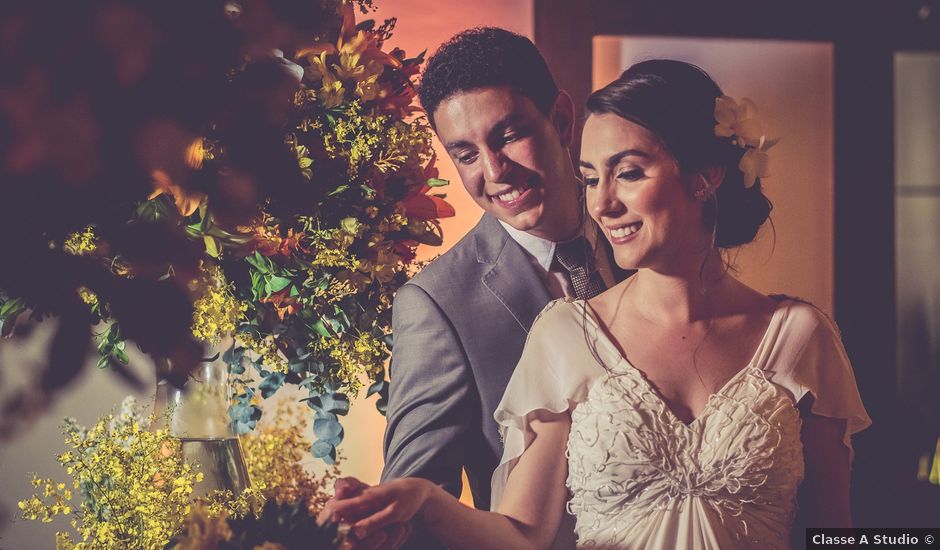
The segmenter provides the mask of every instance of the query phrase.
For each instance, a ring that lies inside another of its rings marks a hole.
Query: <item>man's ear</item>
[[[549,113],[549,117],[559,134],[562,146],[569,146],[572,142],[574,130],[574,107],[573,102],[569,94],[564,91],[559,91],[551,108]]]

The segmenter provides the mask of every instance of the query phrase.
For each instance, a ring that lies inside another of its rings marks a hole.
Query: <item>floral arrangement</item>
[[[167,428],[150,429],[153,418],[144,418],[131,397],[123,402],[119,412],[102,418],[89,429],[70,419],[66,419],[65,442],[71,449],[56,458],[72,479],[70,484],[34,477],[32,483],[40,492],[18,503],[24,519],[49,522],[58,514],[72,516],[71,524],[81,540],[73,543],[70,533],[56,533],[57,548],[161,548],[177,531],[190,510],[193,486],[203,478],[197,466],[182,459],[179,440],[171,436]],[[234,498],[230,495],[210,495],[209,503],[215,510],[244,515],[257,495],[250,490]],[[76,494],[81,497],[79,503],[73,502]]]
[[[717,97],[714,114],[716,121],[715,134],[720,137],[730,137],[733,143],[745,150],[738,167],[744,174],[744,184],[746,188],[752,188],[757,178],[770,177],[770,168],[768,150],[779,142],[779,139],[767,139],[763,132],[763,126],[755,103],[748,98],[742,98],[740,103],[728,96]]]
[[[336,537],[336,526],[317,526],[313,517],[329,498],[328,489],[340,474],[336,465],[322,477],[315,478],[304,470],[302,462],[309,444],[303,433],[307,426],[300,411],[283,407],[279,409],[278,423],[264,426],[242,438],[247,463],[254,486],[239,495],[217,492],[192,502],[193,486],[203,478],[199,466],[182,459],[179,440],[171,436],[166,428],[154,428],[152,417],[145,418],[132,398],[126,398],[118,413],[107,415],[88,429],[71,420],[66,420],[65,443],[72,449],[56,457],[71,478],[69,484],[34,476],[32,483],[38,492],[18,503],[23,519],[50,522],[56,515],[69,515],[79,541],[75,543],[70,532],[56,533],[57,548],[72,549],[117,548],[162,549],[174,539],[183,548],[197,540],[203,543],[216,532],[212,526],[228,530],[222,540],[255,539],[266,536],[287,536],[292,532],[308,536],[312,533],[331,541]],[[277,530],[264,527],[270,523],[295,526],[274,535]],[[232,528],[238,536],[232,539]]]
[[[335,463],[320,477],[313,476],[303,466],[305,460],[310,458],[309,452],[310,442],[304,434],[309,427],[303,408],[282,400],[273,415],[277,422],[264,424],[256,430],[240,437],[252,485],[268,500],[279,505],[305,505],[310,515],[319,513],[331,496],[333,484],[340,476],[339,461]]]
[[[171,367],[158,373],[180,385],[207,348],[233,333],[236,343],[224,354],[238,380],[231,417],[239,434],[253,429],[262,413],[255,396],[270,397],[286,384],[303,389],[314,415],[314,455],[332,463],[344,434],[338,420],[365,381],[382,410],[386,388],[384,365],[389,355],[391,298],[415,267],[416,246],[442,243],[439,219],[455,213],[435,189],[448,183],[436,176],[429,126],[413,105],[413,81],[424,55],[409,58],[399,49],[383,51],[396,21],[355,23],[355,8],[367,13],[372,1],[330,0],[308,3],[214,1],[198,4],[171,2],[157,10],[142,0],[95,2],[68,7],[76,21],[95,19],[117,37],[89,36],[63,22],[65,35],[98,42],[110,39],[138,53],[138,58],[107,49],[115,63],[99,70],[116,81],[73,84],[101,104],[93,104],[85,131],[106,136],[120,162],[101,152],[84,151],[100,161],[78,185],[71,206],[50,198],[55,228],[42,227],[12,247],[12,265],[42,265],[42,274],[0,271],[0,330],[11,335],[18,318],[56,313],[61,325],[48,371],[38,378],[43,393],[67,383],[79,368],[89,326],[105,323],[96,338],[100,367],[109,366],[128,378],[125,338]],[[144,51],[128,41],[120,23],[136,28],[151,41]],[[12,411],[29,408],[46,396],[33,393],[3,408]],[[31,164],[25,173],[48,188],[50,171]],[[51,172],[64,179],[85,173],[56,163]],[[0,216],[0,228],[19,235],[14,216]],[[185,58],[182,70],[167,70],[167,59]],[[83,70],[96,58],[75,60]],[[159,84],[159,95],[145,86]]]
[[[314,519],[330,497],[333,483],[340,475],[338,461],[320,478],[312,476],[303,467],[304,458],[308,458],[309,441],[303,434],[308,427],[302,409],[282,401],[276,409],[277,424],[265,424],[241,439],[252,484],[267,499],[259,514],[233,515],[226,511],[216,512],[204,505],[198,503],[185,519],[181,532],[169,545],[175,550],[256,549],[279,550],[338,547],[343,539],[335,524],[318,525]]]
[[[209,292],[195,304],[194,335],[211,343],[234,331],[237,345],[225,356],[236,375],[245,375],[246,365],[255,368],[251,376],[242,376],[231,416],[239,433],[253,428],[262,410],[251,402],[257,390],[266,399],[287,382],[308,391],[307,404],[315,411],[313,455],[332,463],[344,434],[337,417],[348,412],[349,394],[356,395],[364,378],[371,381],[369,396],[378,392],[381,411],[386,390],[384,365],[389,353],[392,296],[409,277],[418,244],[440,245],[442,238],[438,220],[455,212],[433,189],[448,184],[436,176],[430,129],[423,117],[415,117],[413,77],[423,57],[407,58],[399,48],[386,53],[380,49],[395,27],[393,19],[376,28],[371,21],[355,25],[352,3],[341,4],[342,27],[334,42],[317,43],[298,51],[290,61],[279,59],[292,75],[302,75],[287,115],[285,143],[296,164],[302,189],[292,210],[260,207],[249,226],[226,227],[209,208],[194,211],[189,228],[194,237],[205,243],[207,255],[217,258],[219,268],[209,270]],[[196,141],[193,166],[220,172],[226,169],[224,144],[210,134]],[[256,389],[252,377],[261,378]]]
[[[318,525],[303,504],[279,504],[268,500],[259,516],[231,517],[227,514],[211,515],[205,507],[197,505],[186,519],[181,536],[171,541],[168,547],[174,550],[295,550],[343,548],[343,538],[336,524]]]

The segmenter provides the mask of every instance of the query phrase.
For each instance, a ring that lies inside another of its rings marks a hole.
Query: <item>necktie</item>
[[[590,249],[586,240],[582,235],[572,240],[562,243],[555,243],[555,258],[561,266],[567,270],[577,298],[587,300],[606,290],[606,286],[599,272],[593,268],[593,262],[589,261],[590,255]]]

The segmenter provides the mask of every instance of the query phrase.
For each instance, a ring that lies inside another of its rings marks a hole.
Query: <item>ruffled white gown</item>
[[[850,435],[871,424],[856,387],[854,376],[834,324],[811,304],[785,299],[779,305],[752,360],[711,397],[702,413],[689,425],[681,421],[670,411],[640,370],[631,366],[601,329],[583,301],[566,299],[550,302],[532,327],[522,358],[495,413],[505,444],[503,457],[493,477],[493,505],[496,510],[509,473],[526,446],[529,415],[536,410],[570,411],[572,424],[567,447],[569,501],[567,505],[576,522],[577,548],[622,549],[671,548],[697,550],[737,548],[787,548],[795,510],[796,489],[803,477],[804,468],[797,403],[808,391],[814,395],[813,413],[846,421],[845,443],[851,450]],[[566,546],[559,537],[555,547]]]

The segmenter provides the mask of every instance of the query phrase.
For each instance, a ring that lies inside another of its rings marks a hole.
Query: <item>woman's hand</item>
[[[359,538],[353,535],[346,539],[350,550],[374,550],[380,548],[391,550],[398,550],[408,539],[412,530],[411,523],[389,525],[384,529],[374,531],[367,537]],[[353,477],[338,478],[334,485],[334,496],[328,501],[318,517],[318,524],[322,525],[329,521],[340,522],[340,518],[333,512],[339,502],[359,496],[371,486]]]
[[[360,540],[368,538],[372,534],[390,525],[407,523],[414,518],[425,519],[424,514],[425,506],[435,490],[440,490],[435,484],[427,480],[418,478],[405,478],[390,481],[382,484],[364,489],[359,496],[337,501],[332,509],[334,516],[352,524],[352,533]]]

